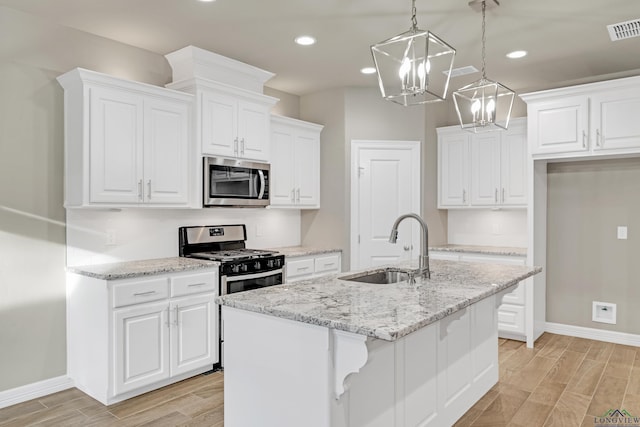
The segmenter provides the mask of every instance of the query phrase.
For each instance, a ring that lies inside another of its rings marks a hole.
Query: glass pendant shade
[[[515,92],[506,87],[500,83],[483,78],[459,89],[453,93],[453,98],[456,110],[462,129],[477,133],[479,132],[503,129],[507,129],[509,124],[510,116],[515,96]]]
[[[415,23],[415,5],[414,8],[414,26],[406,32],[371,46],[371,50],[377,73],[380,90],[383,98],[405,106],[421,104],[445,99],[448,88],[450,75],[456,51],[444,41],[431,32],[418,29]]]

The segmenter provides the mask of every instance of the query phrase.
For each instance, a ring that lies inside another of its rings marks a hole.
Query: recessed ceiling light
[[[527,51],[521,50],[517,50],[506,54],[506,57],[512,59],[516,59],[521,58],[527,55]]]
[[[300,45],[305,46],[307,46],[312,45],[316,43],[316,39],[314,37],[310,36],[303,35],[295,38],[295,42]]]
[[[373,67],[365,67],[360,70],[360,72],[363,74],[374,74],[376,73],[376,69]]]
[[[198,0],[201,2],[213,2],[217,0],[215,0]]]

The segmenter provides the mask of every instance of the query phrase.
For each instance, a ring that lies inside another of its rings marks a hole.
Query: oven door
[[[206,157],[204,161],[204,187],[203,202],[205,206],[269,206],[269,178],[270,168],[268,164],[240,161],[220,158]]]
[[[223,295],[251,290],[258,289],[270,286],[278,285],[283,283],[283,270],[281,269],[247,275],[229,276],[221,276],[221,295]]]

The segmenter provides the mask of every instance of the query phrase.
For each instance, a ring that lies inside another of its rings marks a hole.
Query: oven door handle
[[[265,176],[263,170],[258,170],[258,174],[260,178],[260,190],[258,195],[258,199],[262,199],[264,195],[266,183],[265,180]]]
[[[272,270],[264,272],[253,274],[234,276],[228,277],[230,276],[222,276],[223,292],[226,292],[226,283],[231,282],[244,280],[248,280],[267,277],[272,276],[283,273],[282,268],[277,270]]]

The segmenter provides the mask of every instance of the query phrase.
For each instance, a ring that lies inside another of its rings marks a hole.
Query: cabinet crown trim
[[[272,113],[271,118],[273,124],[277,124],[289,126],[293,126],[314,131],[320,131],[325,127],[322,125],[297,119],[284,116],[274,115]]]
[[[190,93],[194,93],[198,90],[212,90],[223,94],[241,98],[273,106],[280,100],[278,98],[272,97],[259,92],[252,91],[216,81],[196,77],[178,81],[167,84],[166,87],[178,91],[185,91]]]
[[[549,100],[562,97],[581,95],[592,95],[594,91],[600,91],[620,89],[631,87],[637,87],[640,83],[640,76],[629,77],[590,83],[583,84],[544,90],[518,95],[527,103],[538,101]]]

